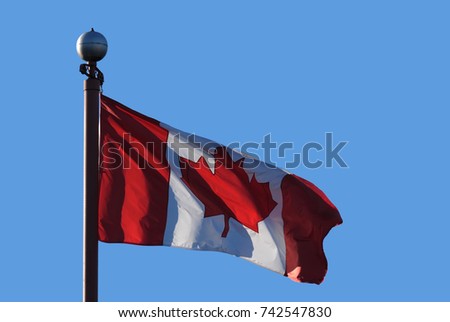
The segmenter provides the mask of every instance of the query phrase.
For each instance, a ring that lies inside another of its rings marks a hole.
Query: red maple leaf
[[[203,156],[196,162],[181,157],[179,158],[183,181],[195,195],[205,206],[205,218],[224,214],[225,225],[221,236],[226,237],[229,231],[229,219],[233,218],[240,223],[253,231],[258,232],[258,223],[266,218],[271,212],[277,204],[273,199],[268,183],[259,183],[253,173],[249,179],[249,175],[243,168],[244,157],[234,162],[229,154],[226,147],[222,147],[216,148],[215,157],[214,174]]]

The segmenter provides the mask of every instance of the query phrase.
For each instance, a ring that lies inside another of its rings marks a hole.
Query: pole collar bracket
[[[103,85],[104,81],[104,76],[102,72],[98,69],[95,63],[94,64],[90,63],[86,63],[88,64],[81,64],[80,67],[79,71],[84,75],[85,75],[89,78],[97,79],[99,80],[101,85]]]

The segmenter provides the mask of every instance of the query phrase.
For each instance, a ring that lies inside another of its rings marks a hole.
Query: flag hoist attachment
[[[97,79],[99,80],[101,85],[103,85],[104,81],[104,76],[103,74],[98,67],[97,67],[95,62],[90,62],[90,64],[81,64],[80,67],[80,72],[90,78]]]

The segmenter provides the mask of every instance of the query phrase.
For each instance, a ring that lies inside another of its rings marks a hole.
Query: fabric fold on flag
[[[142,245],[160,245],[199,250],[209,250],[229,253],[286,276],[295,281],[321,284],[327,272],[327,262],[323,248],[323,240],[333,227],[343,222],[337,209],[321,190],[309,181],[202,137],[181,131],[137,112],[102,94],[101,103],[100,131],[99,240],[110,243],[126,243]]]

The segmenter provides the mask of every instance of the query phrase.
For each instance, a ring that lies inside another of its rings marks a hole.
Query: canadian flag
[[[235,255],[288,277],[295,281],[321,284],[327,271],[327,262],[323,249],[323,240],[331,228],[342,223],[339,212],[321,190],[306,180],[207,139],[181,131],[139,113],[103,95],[101,101],[99,221],[99,238],[102,242],[147,245],[163,245],[190,249],[219,251]]]

